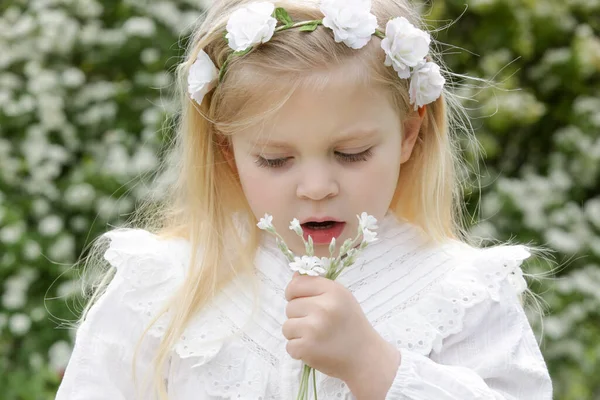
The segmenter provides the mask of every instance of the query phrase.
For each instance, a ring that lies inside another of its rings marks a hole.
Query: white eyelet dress
[[[401,350],[402,362],[385,400],[470,400],[497,399],[548,400],[552,398],[552,388],[547,369],[519,299],[526,286],[519,266],[530,254],[524,246],[504,246],[485,249],[477,249],[455,242],[437,246],[427,241],[418,227],[389,215],[380,223],[379,240],[365,249],[352,267],[337,279],[354,294],[368,319],[381,336]],[[293,273],[271,239],[266,237],[255,258],[257,286],[240,277],[229,284],[200,312],[192,319],[172,350],[163,377],[170,400],[295,400],[298,390],[303,363],[288,356],[281,328],[286,319],[284,291]],[[169,313],[164,314],[151,328],[139,348],[134,378],[132,365],[135,346],[146,327],[185,280],[190,254],[189,243],[181,239],[162,239],[144,230],[120,229],[106,233],[111,242],[104,257],[117,271],[106,292],[93,307],[77,331],[75,346],[56,400],[111,400],[158,399],[152,390],[152,359],[169,320]],[[317,372],[318,396],[320,400],[356,399],[343,381]]]

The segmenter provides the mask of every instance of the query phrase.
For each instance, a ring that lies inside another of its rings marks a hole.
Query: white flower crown
[[[324,19],[294,22],[284,8],[276,8],[272,2],[256,2],[250,3],[234,11],[228,20],[225,38],[233,51],[224,63],[220,72],[205,51],[201,50],[190,69],[188,77],[188,92],[197,103],[201,105],[204,96],[222,80],[227,66],[232,57],[242,56],[248,53],[257,45],[268,42],[276,32],[294,28],[307,32],[312,32],[322,25],[332,30],[337,43],[341,42],[354,49],[360,49],[368,43],[373,35],[382,39],[381,46],[386,55],[385,66],[392,66],[401,79],[410,79],[409,96],[414,109],[433,102],[441,95],[445,81],[437,64],[426,60],[431,40],[429,34],[415,27],[404,17],[394,18],[387,22],[385,34],[379,30],[376,18],[371,12],[371,0],[321,0],[320,9],[324,15]]]

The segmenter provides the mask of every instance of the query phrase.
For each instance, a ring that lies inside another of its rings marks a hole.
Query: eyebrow
[[[377,134],[381,131],[376,128],[371,129],[365,129],[350,131],[348,133],[344,133],[330,142],[333,143],[340,144],[365,139]],[[252,143],[254,146],[275,148],[279,149],[284,148],[288,148],[290,147],[289,143],[280,141],[273,140],[269,140],[263,141],[259,140]]]

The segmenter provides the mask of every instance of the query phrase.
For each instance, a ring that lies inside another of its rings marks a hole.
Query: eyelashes
[[[349,153],[335,152],[334,154],[337,159],[343,163],[350,163],[363,162],[368,160],[372,155],[372,148],[371,148],[359,153]],[[280,168],[286,166],[288,162],[292,157],[279,158],[273,159],[269,159],[259,156],[256,161],[256,163],[259,167],[272,168]]]
[[[256,162],[259,167],[274,168],[278,168],[283,167],[286,163],[288,161],[289,157],[286,158],[268,159],[259,156],[256,161]]]

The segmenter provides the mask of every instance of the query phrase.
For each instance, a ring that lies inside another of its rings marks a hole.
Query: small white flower
[[[322,257],[321,260],[321,265],[324,270],[327,271],[330,269],[331,265],[334,260],[334,258],[326,257]]]
[[[207,93],[215,87],[218,77],[218,70],[206,52],[201,50],[198,55],[196,60],[190,68],[188,76],[188,91],[192,98],[199,104],[201,104],[204,97]]]
[[[303,231],[298,219],[294,218],[291,222],[289,228],[291,230],[301,236],[303,235]]]
[[[363,232],[363,243],[365,243],[369,244],[377,240],[377,233],[367,229],[364,229]]]
[[[273,216],[272,216],[268,214],[264,214],[266,215],[262,218],[260,220],[257,224],[258,228],[262,229],[263,230],[270,230],[274,229],[272,224]]]
[[[13,315],[9,320],[9,327],[13,334],[18,336],[22,336],[29,331],[32,324],[31,319],[27,315],[20,313]]]
[[[367,229],[372,230],[378,229],[377,220],[376,218],[370,215],[365,212],[362,212],[360,217],[358,216],[360,229],[363,230]]]
[[[253,2],[236,10],[231,14],[226,27],[227,33],[226,37],[230,47],[235,51],[243,51],[254,45],[268,42],[272,37],[276,27],[277,21],[272,15],[275,8],[274,4],[267,2]]]
[[[409,94],[411,104],[414,104],[414,109],[430,103],[439,98],[442,92],[445,81],[440,72],[440,69],[438,65],[432,62],[428,62],[424,63],[421,63],[413,72],[410,83]]]
[[[50,367],[55,371],[63,371],[66,367],[72,353],[72,347],[65,341],[58,341],[53,344],[48,351],[48,355]]]
[[[422,61],[429,51],[430,38],[429,34],[417,28],[413,25],[404,17],[398,17],[391,20],[387,23],[385,36],[380,45],[386,54],[385,66],[392,66],[400,78],[405,79],[410,77],[410,67],[415,67]]]
[[[371,0],[322,0],[320,9],[324,15],[323,24],[324,26],[333,30],[334,38],[337,43],[343,42],[348,46],[354,49],[359,49],[365,46],[370,40],[378,25],[376,17],[371,12]]]
[[[315,256],[304,256],[300,257],[295,257],[293,262],[290,262],[289,265],[292,271],[298,272],[303,275],[316,276],[325,275],[326,271],[323,267],[321,259]]]

